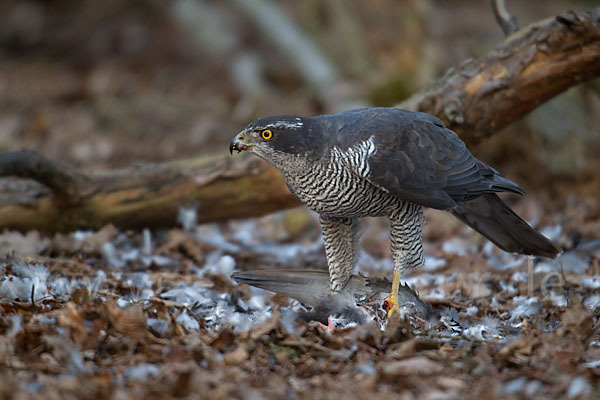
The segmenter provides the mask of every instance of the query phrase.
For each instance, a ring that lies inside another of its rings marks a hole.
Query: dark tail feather
[[[515,213],[495,194],[485,194],[475,199],[459,203],[454,209],[450,210],[453,215],[480,233],[502,249],[508,252],[555,258],[561,250],[544,236],[535,230]]]

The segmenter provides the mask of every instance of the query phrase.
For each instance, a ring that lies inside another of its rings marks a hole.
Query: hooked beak
[[[243,137],[241,133],[237,135],[236,135],[232,141],[230,143],[229,150],[232,155],[234,150],[238,152],[239,153],[243,151],[248,150],[251,146],[246,145],[243,141]]]

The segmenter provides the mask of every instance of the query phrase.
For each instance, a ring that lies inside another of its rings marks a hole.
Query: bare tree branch
[[[505,0],[490,0],[491,5],[493,13],[497,23],[501,28],[505,36],[507,37],[518,30],[518,26],[516,20],[508,11],[505,4]]]
[[[557,16],[528,26],[515,33],[485,57],[468,61],[446,73],[440,80],[401,103],[397,106],[430,113],[439,117],[468,144],[476,143],[523,116],[543,102],[566,90],[572,86],[600,75],[600,7],[584,12],[569,11]]]

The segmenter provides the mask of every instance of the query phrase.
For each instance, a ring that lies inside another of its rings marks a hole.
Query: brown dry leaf
[[[461,285],[462,290],[466,295],[468,297],[472,299],[476,298],[487,297],[491,295],[492,291],[485,281],[475,278],[476,274],[475,276],[467,276],[464,280]]]
[[[216,350],[221,350],[235,343],[236,335],[228,328],[226,328],[221,330],[216,338],[209,343],[212,348]]]
[[[5,230],[0,236],[0,255],[14,254],[15,255],[38,254],[48,247],[50,240],[46,238],[42,238],[38,231],[31,231],[25,234]]]
[[[173,254],[182,253],[193,260],[196,264],[202,264],[204,260],[204,254],[214,250],[211,246],[209,246],[197,239],[182,231],[177,229],[174,229],[169,231],[168,241],[156,248],[156,254],[172,255]]]
[[[87,331],[84,325],[84,318],[83,313],[76,309],[75,303],[69,302],[64,309],[60,314],[58,318],[58,322],[60,326],[65,327],[69,329],[72,340],[77,344],[81,345],[85,340],[87,336]]]
[[[438,373],[443,370],[443,366],[439,363],[422,356],[419,356],[403,360],[380,363],[378,369],[385,375],[389,377],[394,377],[412,375],[430,375]]]
[[[87,287],[82,287],[82,288],[75,290],[72,294],[72,299],[75,304],[80,305],[84,304],[90,300],[90,296]]]
[[[352,330],[346,333],[344,337],[348,342],[354,343],[358,342],[373,348],[381,349],[383,346],[383,333],[374,321],[370,321],[356,327]]]
[[[391,340],[391,343],[400,342],[404,341],[413,337],[413,328],[408,320],[401,318],[398,313],[394,313],[389,319],[386,327],[384,333],[385,337]]]
[[[261,324],[256,326],[251,329],[249,334],[250,340],[254,341],[259,339],[259,338],[277,328],[278,324],[279,324],[280,314],[279,310],[275,309],[272,315],[268,320]]]
[[[81,244],[81,251],[87,254],[95,253],[99,254],[103,245],[108,242],[112,241],[118,233],[117,229],[110,223],[102,228],[98,231],[89,236],[85,237]]]
[[[576,295],[571,304],[563,314],[561,319],[562,325],[569,333],[581,338],[590,338],[594,324],[592,314],[582,306],[580,298]]]
[[[415,353],[416,347],[418,340],[417,338],[413,338],[404,342],[391,345],[386,352],[386,355],[392,359],[396,359],[397,360],[413,356]]]
[[[101,252],[102,245],[113,240],[119,231],[111,224],[109,224],[93,234],[87,236],[82,240],[78,240],[71,234],[63,234],[59,233],[54,236],[52,240],[52,246],[54,250],[64,252],[72,253],[81,252],[85,254],[100,254]]]
[[[135,304],[123,309],[118,306],[115,301],[108,301],[105,306],[108,314],[108,319],[117,332],[119,332],[137,340],[140,340],[145,337],[147,328],[146,327],[146,318],[141,304]]]
[[[156,272],[150,272],[150,279],[158,288],[165,287],[174,282],[184,282],[188,284],[194,284],[197,286],[208,288],[212,288],[214,285],[212,281],[202,276],[194,274],[187,274],[183,275],[179,273],[170,271],[160,271]]]
[[[456,236],[456,233],[465,226],[461,222],[450,214],[445,212],[441,212],[437,210],[426,209],[424,210],[425,224],[423,228],[423,237],[428,241],[444,240]]]
[[[516,353],[529,346],[530,346],[530,341],[525,337],[520,337],[502,347],[498,353],[501,358],[507,359],[511,357]]]
[[[238,365],[247,360],[249,355],[248,351],[244,345],[239,345],[236,349],[224,355],[224,359],[225,363],[229,365]]]

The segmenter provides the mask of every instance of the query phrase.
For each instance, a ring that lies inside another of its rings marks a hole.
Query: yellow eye
[[[273,135],[272,131],[267,129],[268,130],[263,130],[261,133],[261,137],[265,140],[270,140],[273,136]]]

